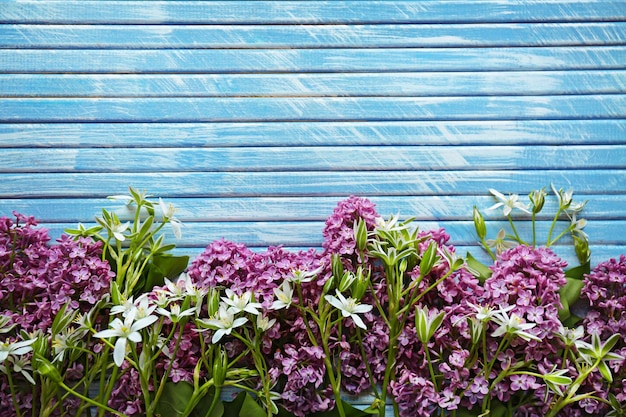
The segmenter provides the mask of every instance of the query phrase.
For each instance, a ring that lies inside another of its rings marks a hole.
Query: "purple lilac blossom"
[[[589,309],[582,323],[586,331],[588,342],[592,334],[598,334],[603,342],[615,333],[622,336],[612,351],[626,358],[626,255],[621,255],[618,260],[614,258],[598,264],[591,273],[585,276],[584,283],[581,293],[581,299],[589,303]],[[596,372],[583,387],[590,391],[594,391],[604,399],[609,391],[622,403],[626,402],[626,360],[609,362],[613,376],[613,382],[609,388]],[[599,402],[586,401],[581,405],[586,413],[595,413],[602,416],[607,410],[606,406]]]
[[[18,325],[4,337],[13,338],[21,331],[31,333],[37,331],[47,334],[57,313],[66,305],[71,310],[86,313],[104,296],[109,292],[110,281],[114,275],[108,263],[102,260],[101,242],[96,242],[88,238],[73,239],[64,234],[55,244],[51,244],[47,229],[37,227],[37,222],[34,217],[15,213],[15,222],[6,217],[0,217],[0,311],[3,316],[10,318],[12,324]],[[6,377],[3,373],[0,377],[0,401],[9,417],[15,414],[11,397],[6,384]],[[30,413],[33,406],[30,393],[17,392],[21,413]],[[60,409],[71,410],[77,408],[79,402],[76,398],[70,397],[64,400],[63,405],[56,410],[54,415],[60,415]],[[70,363],[65,377],[79,379],[82,375],[83,368]],[[16,383],[31,391],[29,384],[25,382],[19,373],[12,376]],[[8,400],[8,407],[4,406]]]

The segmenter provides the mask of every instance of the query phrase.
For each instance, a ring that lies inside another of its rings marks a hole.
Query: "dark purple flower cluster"
[[[530,340],[524,347],[526,360],[540,360],[549,354],[555,354],[559,345],[553,341],[562,325],[558,315],[558,310],[562,307],[559,292],[560,288],[566,284],[564,268],[568,265],[550,249],[543,247],[534,248],[526,245],[521,245],[502,253],[492,267],[493,274],[484,284],[485,292],[485,303],[491,306],[502,308],[508,306],[515,306],[509,314],[515,314],[528,323],[537,324],[528,332],[540,338],[541,342]]]
[[[361,197],[352,196],[339,202],[333,212],[327,219],[322,233],[324,240],[323,244],[324,254],[339,254],[348,259],[352,259],[356,261],[357,249],[354,232],[354,224],[360,219],[364,220],[368,230],[372,230],[379,216],[375,208],[375,204],[368,200]]]
[[[309,343],[303,346],[298,346],[288,343],[275,351],[270,372],[272,379],[280,383],[280,394],[285,408],[297,416],[303,417],[313,413],[330,409],[334,404],[332,397],[332,392],[325,380],[324,351],[319,347],[313,346]]]
[[[11,317],[13,323],[18,324],[19,329],[31,332],[38,329],[45,332],[49,329],[57,312],[66,304],[73,310],[87,311],[103,296],[108,293],[110,281],[114,275],[108,263],[101,259],[101,243],[85,238],[74,240],[64,234],[55,245],[48,246],[49,237],[46,229],[36,227],[37,223],[33,217],[26,217],[16,213],[16,223],[5,217],[0,218],[0,303],[3,315]]]
[[[12,338],[21,331],[29,332],[40,331],[44,334],[48,333],[57,313],[66,305],[69,310],[88,312],[109,290],[110,280],[114,275],[108,263],[102,260],[101,243],[85,238],[74,240],[64,234],[55,244],[49,245],[50,238],[46,229],[37,227],[37,223],[34,218],[15,213],[15,221],[5,217],[0,217],[0,314],[10,319],[10,323],[16,325],[11,332],[3,337]],[[0,404],[6,405],[5,410],[13,410],[13,404],[9,390],[3,388],[0,392]],[[26,394],[19,394],[22,407],[29,410],[32,406],[31,389]],[[1,384],[5,387],[5,375],[0,375]],[[72,401],[68,400],[64,407],[70,407]]]
[[[614,334],[621,334],[621,339],[614,348],[614,352],[626,358],[626,255],[621,255],[619,259],[611,259],[597,265],[592,272],[585,277],[584,285],[581,291],[581,298],[589,303],[589,309],[583,321],[583,325],[588,335],[596,334],[600,336],[601,340],[605,340]],[[613,384],[609,387],[596,375],[588,385],[588,389],[596,392],[599,396],[606,398],[607,393],[611,392],[622,403],[626,402],[626,360],[612,362]],[[603,403],[587,401],[588,411],[598,413],[607,411]]]

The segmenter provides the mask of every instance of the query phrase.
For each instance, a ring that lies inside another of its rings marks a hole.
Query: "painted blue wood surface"
[[[110,50],[88,49],[84,50],[68,49],[37,50],[27,49],[0,49],[0,73],[209,73],[342,72],[373,72],[476,71],[585,70],[623,69],[626,61],[626,49],[622,46],[563,46],[559,47],[434,48],[302,49],[248,49]]]
[[[0,124],[0,147],[106,148],[111,147],[204,147],[299,146],[410,145],[571,145],[578,144],[582,145],[623,144],[626,133],[626,119],[586,119],[582,120],[531,120],[473,121],[381,121],[303,122],[295,123],[285,122],[165,123],[160,122],[124,124],[92,123],[8,123]]]
[[[35,0],[27,1],[7,1],[0,10],[0,23],[142,23],[165,24],[179,23],[194,24],[261,24],[369,23],[392,23],[475,22],[539,22],[598,21],[626,21],[626,10],[622,0],[559,0],[553,1],[503,0],[459,0],[442,2],[438,0],[416,1],[378,0],[276,1],[151,1],[148,7],[145,1],[65,1],[43,2]]]
[[[295,249],[321,246],[323,222],[339,200],[352,194],[369,197],[384,215],[414,216],[421,228],[446,227],[460,253],[477,250],[470,213],[474,205],[484,209],[493,203],[487,188],[523,194],[551,183],[575,190],[577,198],[591,200],[585,210],[595,263],[626,252],[626,159],[626,3],[622,0],[530,1],[524,0],[380,1],[0,1],[0,215],[10,215],[12,210],[36,215],[55,238],[78,221],[90,225],[102,206],[117,209],[104,197],[125,192],[129,184],[175,203],[186,226],[177,251],[195,256],[214,238],[242,241],[256,249],[279,243]],[[503,224],[497,213],[484,212],[493,233]],[[570,261],[574,253],[559,245],[556,250]],[[550,220],[542,215],[540,229]]]
[[[600,45],[621,45],[626,28],[626,22],[582,22],[578,23],[551,23],[533,24],[529,23],[483,24],[403,24],[397,25],[381,24],[371,25],[241,25],[237,26],[215,25],[60,25],[52,27],[48,25],[5,25],[0,43],[0,48],[56,48],[61,45],[66,48],[117,49],[157,49],[254,48],[272,49],[279,48],[357,48],[471,47]]]

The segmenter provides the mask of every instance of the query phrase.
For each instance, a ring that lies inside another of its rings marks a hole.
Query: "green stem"
[[[536,247],[536,214],[533,210],[532,216],[531,214],[532,233],[533,238],[532,243],[532,247]]]
[[[58,384],[64,389],[83,401],[87,402],[91,405],[99,408],[102,412],[106,411],[120,417],[128,417],[127,415],[120,412],[111,408],[104,404],[99,403],[96,401],[74,390],[63,382],[62,381]]]
[[[428,362],[428,366],[430,375],[436,392],[439,392],[439,388],[436,377],[431,359],[429,348],[427,343],[425,343],[424,346],[424,350],[427,362]]]
[[[19,408],[17,400],[17,395],[15,389],[15,388],[11,374],[11,373],[7,368],[7,373],[6,373],[8,381],[13,402],[14,408],[18,417],[22,417],[22,414]]]
[[[550,247],[552,243],[552,239],[551,239],[554,229],[555,226],[562,211],[559,207],[552,221],[552,223],[548,233],[546,247]]]
[[[514,223],[511,216],[509,216],[511,215],[507,216],[508,220],[514,234],[514,238],[518,243],[523,244],[526,242],[522,241],[517,231]]]
[[[205,412],[205,417],[210,417],[218,403],[220,399],[221,391],[221,387],[215,386],[215,390],[213,398],[210,405],[209,406],[206,413]]]

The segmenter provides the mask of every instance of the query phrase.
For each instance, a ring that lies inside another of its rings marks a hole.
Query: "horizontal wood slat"
[[[496,120],[618,118],[626,118],[626,95],[581,95],[577,96],[432,97],[290,98],[176,98],[55,99],[9,98],[0,101],[0,122],[139,122],[160,121],[179,122],[202,121],[206,122],[255,121],[408,120]]]
[[[581,21],[611,21],[626,20],[626,12],[622,0],[561,0],[545,2],[531,2],[524,0],[512,0],[505,2],[498,0],[448,1],[431,0],[416,2],[411,0],[399,1],[375,1],[363,0],[339,1],[152,1],[147,8],[145,1],[22,1],[6,2],[0,10],[0,23],[45,23],[52,24],[75,23],[82,24],[86,23],[199,24],[267,24],[368,23],[495,22],[558,22]]]
[[[348,72],[469,71],[592,70],[626,69],[626,46],[569,46],[565,47],[465,48],[399,48],[353,49],[342,48],[328,49],[290,49],[268,50],[246,49],[186,50],[53,50],[0,49],[0,73],[206,73],[329,72]]]
[[[582,23],[504,24],[462,24],[446,25],[442,24],[360,25],[297,25],[186,26],[140,25],[136,26],[120,25],[7,25],[1,28],[0,48],[38,48],[53,49],[76,48],[111,49],[145,49],[260,48],[332,48],[435,47],[555,46],[574,45],[621,45],[625,44],[626,22],[621,22]]]
[[[199,148],[125,148],[103,149],[8,149],[3,152],[3,164],[0,168],[0,173],[15,172],[49,173],[96,172],[104,173],[121,172],[140,172],[144,173],[181,172],[330,171],[353,171],[357,170],[380,171],[396,171],[409,170],[420,171],[507,170],[521,166],[528,170],[585,169],[620,169],[626,160],[626,148],[622,146],[593,145],[587,146],[556,146],[528,147],[510,146],[464,146],[446,147],[428,146],[304,147],[240,147],[203,149]]]
[[[566,188],[574,188],[578,194],[622,194],[626,194],[626,169],[598,170],[526,170],[518,168],[507,172],[497,171],[395,171],[307,172],[299,176],[294,172],[258,172],[244,173],[236,172],[218,173],[214,172],[198,173],[165,172],[158,175],[150,173],[85,173],[27,174],[11,173],[2,175],[3,183],[11,185],[0,189],[2,198],[76,198],[103,197],[119,194],[130,185],[165,198],[184,197],[241,197],[278,196],[328,196],[342,198],[352,194],[378,196],[455,195],[484,194],[488,187],[512,193],[525,193],[551,182]]]
[[[493,96],[528,95],[613,94],[626,91],[626,70],[587,71],[509,71],[485,72],[361,73],[344,74],[330,73],[286,74],[143,74],[139,75],[119,74],[77,74],[70,76],[66,74],[0,74],[0,96],[11,97],[240,97],[308,97],[367,96],[384,97],[489,95]]]
[[[211,242],[223,238],[240,242],[250,246],[261,247],[280,245],[305,247],[310,245],[316,247],[321,247],[323,240],[322,231],[324,226],[324,222],[313,222],[293,221],[283,225],[272,222],[259,222],[188,223],[183,226],[181,239],[175,241],[171,228],[163,231],[170,242],[176,242],[179,247],[202,247],[207,245]],[[414,224],[424,231],[437,230],[443,227],[453,239],[454,244],[466,246],[477,245],[477,238],[472,221],[419,221]],[[598,242],[602,244],[610,244],[623,243],[623,239],[610,231],[613,226],[624,230],[626,226],[626,220],[620,220],[604,221],[599,220],[588,223],[584,230]],[[59,236],[65,229],[77,227],[72,223],[63,223],[51,224],[41,223],[42,227],[48,228],[53,236]],[[537,222],[537,236],[545,240],[551,223],[547,222]],[[500,228],[508,228],[508,222],[500,221],[491,223],[490,234],[494,236]],[[528,229],[521,228],[517,231],[528,239],[532,239],[532,235]],[[96,223],[85,223],[86,227],[94,226]],[[564,239],[559,245],[568,244]]]
[[[330,146],[361,145],[479,145],[571,145],[626,144],[626,119],[588,119],[584,120],[531,120],[481,121],[402,121],[374,122],[370,121],[318,122],[292,122],[184,123],[109,123],[0,124],[0,147],[49,147],[82,148],[133,147],[194,147],[216,146],[220,147],[273,146]]]
[[[270,222],[313,221],[323,222],[329,217],[340,200],[339,197],[316,196],[312,197],[298,196],[294,197],[257,197],[239,198],[233,197],[193,198],[169,198],[164,201],[176,207],[176,217],[185,222],[238,222],[263,221]],[[487,220],[499,220],[503,218],[501,209],[488,210],[497,201],[486,191],[473,195],[450,196],[446,195],[420,196],[376,196],[360,195],[375,204],[377,212],[386,219],[392,214],[400,215],[402,219],[413,217],[419,221],[429,220],[468,221],[472,219],[472,207],[477,206]],[[102,208],[115,212],[121,219],[130,219],[132,211],[117,202],[102,198],[76,198],[72,199],[50,198],[36,200],[5,198],[0,200],[0,214],[10,215],[12,211],[32,215],[39,219],[45,219],[47,223],[92,223],[95,215],[101,215]],[[574,202],[588,201],[579,218],[585,218],[591,221],[599,220],[626,219],[626,206],[622,195],[590,194],[580,194],[575,189]],[[547,199],[544,209],[538,216],[538,220],[551,220],[556,210],[556,198],[551,194]],[[517,218],[530,218],[516,210],[513,215]],[[519,201],[528,202],[527,198],[522,194]],[[556,188],[562,188],[562,184],[555,184]],[[536,184],[546,186],[549,190],[549,184]],[[500,190],[506,194],[508,190]],[[117,193],[126,191],[121,189]]]

